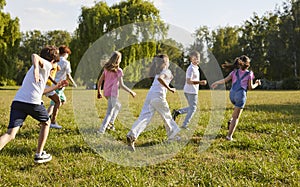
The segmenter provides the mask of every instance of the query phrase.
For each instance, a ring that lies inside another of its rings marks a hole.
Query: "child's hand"
[[[68,81],[66,80],[62,80],[58,82],[57,85],[58,89],[60,89],[64,87],[68,86]]]
[[[102,98],[102,94],[99,92],[98,91],[97,98],[100,99]]]
[[[207,81],[205,80],[201,80],[200,83],[200,85],[206,85],[207,83]]]
[[[133,96],[131,97],[135,97],[136,95],[136,93],[132,91],[129,93]]]
[[[254,82],[257,83],[260,87],[261,83],[261,80],[259,79]]]
[[[174,93],[176,92],[176,88],[170,88],[170,90],[173,94]]]
[[[211,86],[211,88],[215,89],[218,85],[215,81]]]

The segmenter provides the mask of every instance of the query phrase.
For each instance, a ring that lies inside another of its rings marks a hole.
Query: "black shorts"
[[[20,126],[20,128],[28,115],[29,115],[40,122],[46,122],[49,120],[49,116],[47,111],[43,104],[41,102],[41,105],[33,104],[26,103],[17,101],[13,101],[11,106],[10,119],[8,129]]]

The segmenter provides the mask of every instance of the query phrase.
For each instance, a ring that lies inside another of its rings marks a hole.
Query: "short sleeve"
[[[66,62],[66,74],[70,74],[72,72],[71,69],[70,62]]]
[[[123,71],[120,67],[117,72],[117,76],[119,77],[123,77],[124,73],[123,75]]]
[[[191,70],[193,70],[190,65],[186,72],[186,78],[192,78],[193,71]]]
[[[253,80],[255,77],[253,71],[250,71],[249,76],[250,80]]]

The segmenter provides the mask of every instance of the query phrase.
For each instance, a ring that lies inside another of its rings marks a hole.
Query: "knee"
[[[197,107],[198,106],[194,105],[190,107],[190,109],[192,112],[196,112],[197,108]]]
[[[55,101],[55,107],[59,108],[62,104],[62,103],[59,99],[56,103]]]
[[[120,104],[122,103],[116,103],[116,106],[115,107],[119,110],[120,110],[122,105]]]
[[[14,140],[16,136],[16,134],[9,132],[7,132],[8,138],[9,136],[9,141]]]

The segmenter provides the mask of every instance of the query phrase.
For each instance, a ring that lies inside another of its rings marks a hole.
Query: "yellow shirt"
[[[50,76],[54,81],[55,79],[55,77],[57,72],[59,68],[57,63],[55,63],[54,65],[53,63],[53,68],[51,69],[49,77]],[[53,82],[49,79],[48,78],[46,85],[48,86],[52,86]]]

